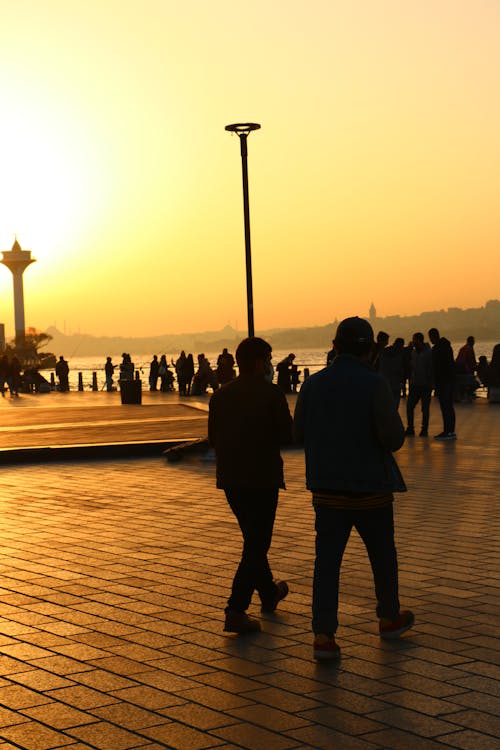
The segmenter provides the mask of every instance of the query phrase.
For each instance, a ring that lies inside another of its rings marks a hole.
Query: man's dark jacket
[[[268,382],[261,376],[241,375],[214,393],[210,402],[208,428],[209,443],[215,448],[217,484],[218,488],[244,488],[267,489],[284,487],[283,464],[280,453],[280,445],[290,443],[292,439],[292,420],[285,396],[279,387]]]
[[[297,442],[303,442],[306,456],[306,476],[308,489],[315,491],[325,490],[340,493],[386,493],[406,491],[406,486],[392,453],[400,448],[404,441],[404,429],[386,379],[358,358],[347,354],[337,356],[331,366],[309,377],[301,388],[296,406],[294,430]]]
[[[441,337],[437,343],[432,348],[432,356],[434,375],[434,381],[436,386],[448,384],[453,382],[455,378],[455,368],[453,351],[450,343],[448,339]]]

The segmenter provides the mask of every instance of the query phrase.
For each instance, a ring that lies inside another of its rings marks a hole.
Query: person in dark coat
[[[61,392],[65,392],[69,391],[69,366],[67,362],[61,354],[58,361],[56,364],[55,371],[57,376],[59,380],[59,389]]]
[[[5,384],[8,383],[10,368],[8,357],[5,354],[0,357],[0,390],[3,398],[5,396]]]
[[[149,381],[150,391],[157,391],[157,385],[159,374],[159,370],[160,364],[159,364],[157,355],[154,355],[152,361],[150,362]]]
[[[233,355],[229,353],[227,348],[223,348],[222,352],[217,359],[217,368],[216,373],[219,384],[222,385],[232,380],[235,374],[234,369],[235,361]]]
[[[398,336],[392,345],[385,348],[381,357],[379,370],[387,380],[393,394],[396,409],[398,409],[400,401],[404,375],[404,340]]]
[[[384,356],[386,347],[388,346],[389,338],[389,334],[383,331],[379,331],[376,338],[376,342],[373,348],[371,355],[371,363],[375,370],[380,371],[381,369],[383,356]]]
[[[432,327],[428,332],[432,347],[432,355],[435,389],[435,393],[439,401],[443,420],[443,431],[434,437],[437,440],[456,440],[454,399],[455,375],[455,365],[453,351],[449,340],[440,336],[438,329]]]
[[[292,375],[292,365],[295,358],[295,354],[291,353],[278,363],[276,367],[278,375],[277,376],[277,384],[284,393],[291,393],[292,389],[291,377]]]
[[[192,382],[194,375],[194,361],[192,353],[188,353],[185,364],[184,369],[184,376],[186,388],[186,395],[191,395]]]
[[[306,482],[312,496],[316,519],[316,556],[313,587],[313,621],[314,643],[313,652],[315,659],[337,659],[341,653],[334,637],[338,626],[338,593],[340,569],[344,551],[353,527],[357,530],[367,549],[374,577],[380,637],[397,638],[414,624],[414,614],[408,610],[400,610],[398,590],[398,571],[393,518],[393,492],[406,492],[406,487],[393,455],[404,443],[404,429],[385,378],[370,365],[370,355],[373,344],[373,330],[367,320],[352,316],[339,323],[335,340],[338,355],[330,366],[309,377],[300,390],[295,410],[294,429],[296,441],[304,444],[306,460]]]
[[[187,358],[184,350],[182,350],[180,354],[175,363],[175,369],[177,378],[179,393],[182,397],[187,395],[186,362]]]
[[[105,370],[106,388],[107,392],[113,392],[113,379],[114,371],[117,366],[112,363],[112,359],[109,355],[106,359],[104,370]]]
[[[135,368],[134,364],[131,359],[131,355],[128,353],[122,353],[122,361],[120,364],[120,380],[133,380]]]
[[[235,352],[240,375],[213,394],[209,406],[208,437],[216,455],[216,482],[218,488],[223,489],[231,509],[238,521],[243,537],[243,548],[241,560],[233,580],[232,589],[225,611],[224,631],[240,633],[260,630],[260,622],[246,614],[255,590],[259,593],[263,612],[273,612],[289,591],[285,581],[274,582],[267,556],[271,541],[280,487],[284,488],[283,465],[280,453],[280,445],[290,443],[292,438],[292,421],[286,398],[279,387],[265,380],[272,349],[262,338],[252,337],[242,341]]]

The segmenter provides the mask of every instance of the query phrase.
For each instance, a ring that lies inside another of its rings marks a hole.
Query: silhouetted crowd
[[[47,392],[50,390],[50,384],[39,372],[37,367],[31,366],[24,367],[20,360],[15,354],[10,357],[6,354],[0,356],[0,391],[3,398],[8,391],[11,397],[18,397],[20,392],[37,392],[43,390]]]
[[[391,345],[389,333],[381,331],[377,334],[370,357],[370,365],[385,377],[389,384],[397,409],[402,398],[407,400],[408,434],[414,434],[413,411],[420,401],[422,410],[422,437],[427,433],[430,399],[434,390],[446,415],[444,433],[453,433],[453,402],[472,401],[478,388],[500,387],[500,343],[494,347],[490,363],[485,355],[476,359],[474,350],[475,340],[473,336],[469,336],[455,358],[450,342],[434,328],[428,332],[429,343],[419,331],[406,344],[401,337],[396,337]],[[209,387],[213,392],[236,377],[235,358],[225,347],[218,357],[214,368],[204,353],[197,354],[196,367],[193,354],[181,351],[178,358],[169,362],[166,355],[154,355],[149,365],[148,382],[150,391],[170,392],[177,388],[181,396],[198,396],[206,394]],[[268,361],[266,379],[272,383],[275,377],[277,384],[285,394],[296,393],[299,387],[302,371],[297,368],[295,353],[290,353],[274,366]],[[129,354],[124,353],[119,368],[119,380],[129,380],[140,376]],[[114,390],[113,375],[117,367],[108,356],[105,366],[106,386],[108,391]],[[56,367],[61,390],[65,390],[64,369],[67,365],[61,357]],[[337,354],[333,345],[326,358],[326,366],[331,365]],[[308,375],[308,370],[304,369],[304,380]],[[62,370],[62,383],[58,368]]]

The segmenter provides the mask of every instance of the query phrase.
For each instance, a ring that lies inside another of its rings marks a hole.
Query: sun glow
[[[140,335],[174,331],[218,329],[228,321],[246,318],[240,150],[223,127],[229,122],[257,120],[263,127],[249,142],[249,170],[256,329],[320,324],[367,308],[373,298],[381,314],[404,314],[448,306],[478,306],[498,295],[499,224],[495,219],[500,183],[498,68],[500,63],[499,3],[444,0],[439,3],[402,3],[397,0],[319,0],[313,6],[293,0],[284,16],[280,3],[256,0],[249,6],[191,0],[183,4],[150,0],[147,14],[138,0],[105,0],[101,3],[31,0],[0,4],[0,250],[9,250],[15,238],[38,259],[25,276],[26,322],[41,329],[60,319],[88,333]],[[0,320],[12,331],[10,273],[0,269]],[[409,283],[417,269],[425,283]]]
[[[23,246],[36,246],[36,251],[50,255],[57,247],[69,239],[79,229],[89,178],[89,166],[85,162],[74,141],[55,118],[53,110],[50,115],[42,109],[26,108],[16,110],[3,104],[1,109],[5,113],[0,123],[0,201],[3,217],[1,238],[4,244],[14,233],[20,236]]]

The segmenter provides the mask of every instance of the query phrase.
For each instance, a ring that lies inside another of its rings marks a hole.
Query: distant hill
[[[85,334],[66,335],[52,326],[45,332],[53,337],[46,349],[70,358],[77,356],[98,356],[117,355],[123,352],[130,352],[136,355],[179,351],[183,349],[195,353],[221,350],[224,346],[233,351],[246,333],[227,326],[221,330],[184,334],[168,334],[151,337],[97,337]],[[483,307],[466,309],[454,308],[423,312],[414,316],[371,317],[370,321],[376,333],[380,330],[386,331],[392,338],[400,336],[407,340],[417,331],[422,331],[426,337],[429,327],[437,327],[444,336],[455,341],[464,340],[469,335],[474,335],[478,341],[483,340],[500,341],[500,300],[490,300]],[[338,320],[322,326],[284,329],[272,329],[256,332],[267,339],[275,349],[312,348],[328,348],[335,333]]]

